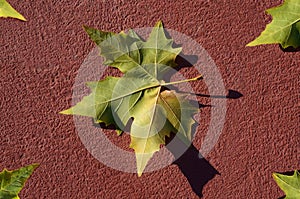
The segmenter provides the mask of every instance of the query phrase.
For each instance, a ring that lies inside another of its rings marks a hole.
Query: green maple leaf
[[[262,32],[260,36],[253,41],[247,44],[247,46],[254,46],[264,44],[269,44],[280,43],[283,48],[286,48],[290,46],[296,48],[300,46],[300,0],[285,0],[283,4],[277,7],[272,8],[267,10],[266,12],[271,15],[273,19],[271,23],[266,26],[266,29]]]
[[[90,82],[86,85],[91,89],[91,94],[85,97],[73,107],[61,112],[63,114],[72,114],[93,117],[98,122],[103,122],[107,125],[114,124],[118,130],[119,134],[129,121],[133,119],[130,131],[131,140],[130,147],[135,150],[138,174],[140,177],[148,162],[155,152],[159,150],[161,144],[165,144],[165,136],[170,136],[171,132],[178,133],[178,135],[186,144],[190,144],[191,140],[191,126],[194,122],[192,116],[199,110],[190,104],[185,95],[180,95],[174,91],[166,90],[166,86],[183,82],[198,80],[199,77],[181,81],[165,83],[163,77],[176,65],[175,60],[176,56],[180,53],[181,48],[173,48],[173,39],[167,39],[161,22],[159,21],[152,30],[146,42],[141,38],[131,29],[128,34],[123,32],[116,34],[102,31],[87,27],[84,27],[91,39],[100,47],[101,51],[100,55],[105,57],[105,65],[116,67],[124,74],[122,77],[108,77],[97,82]]]
[[[0,17],[6,17],[4,18],[9,17],[15,18],[25,21],[27,20],[18,12],[5,0],[0,0]]]
[[[288,199],[299,199],[300,197],[300,175],[298,171],[296,170],[295,169],[293,176],[290,176],[277,173],[273,173],[273,177],[276,182],[281,189],[285,192],[286,196],[285,198]]]
[[[26,181],[30,176],[36,167],[38,167],[38,164],[32,164],[13,171],[9,171],[5,169],[0,173],[0,198],[3,199],[19,199],[18,195],[21,190],[23,187]]]

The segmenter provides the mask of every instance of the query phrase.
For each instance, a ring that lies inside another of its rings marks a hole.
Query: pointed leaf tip
[[[82,25],[82,27],[86,32],[86,29],[90,28],[86,25]]]
[[[40,164],[38,163],[37,163],[30,164],[34,167],[32,168],[36,168],[40,166]]]
[[[246,44],[247,48],[248,47],[256,46],[254,42],[254,40]]]
[[[161,20],[158,20],[155,25],[154,27],[163,27],[163,24]]]
[[[17,11],[5,0],[0,0],[0,17],[4,17],[5,18],[9,17],[18,19],[24,21],[26,21],[25,17],[22,15]]]
[[[72,111],[71,108],[64,110],[59,112],[59,114],[69,115],[74,113]]]
[[[141,177],[147,165],[147,164],[153,155],[155,153],[136,153],[136,159],[137,171],[138,177]]]

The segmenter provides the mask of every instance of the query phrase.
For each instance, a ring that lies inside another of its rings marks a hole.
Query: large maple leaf
[[[283,4],[277,7],[272,8],[267,10],[267,13],[271,15],[273,19],[271,23],[267,25],[265,30],[262,32],[260,36],[253,41],[247,44],[247,46],[254,46],[264,44],[269,44],[280,43],[283,48],[286,48],[290,46],[296,48],[300,46],[300,0],[285,0]]]
[[[146,41],[141,38],[131,29],[128,34],[123,32],[116,34],[87,27],[84,28],[92,40],[100,47],[101,51],[100,55],[105,57],[105,65],[116,67],[124,74],[122,77],[108,77],[97,82],[90,82],[87,84],[92,91],[90,95],[85,97],[73,107],[61,112],[63,114],[72,114],[93,117],[98,122],[103,122],[107,125],[114,124],[119,134],[131,119],[133,119],[130,130],[131,142],[129,146],[135,150],[137,165],[137,172],[140,177],[148,162],[155,152],[159,150],[161,144],[165,144],[165,136],[170,136],[171,132],[178,133],[178,136],[187,144],[191,144],[191,126],[194,122],[192,115],[198,111],[198,108],[190,104],[185,95],[179,94],[166,88],[168,85],[197,80],[201,77],[199,76],[192,79],[166,83],[163,78],[176,64],[175,59],[180,52],[182,48],[172,48],[173,40],[166,37],[162,23],[159,21],[155,26]]]

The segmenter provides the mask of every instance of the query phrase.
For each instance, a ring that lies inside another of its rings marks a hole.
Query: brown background
[[[215,148],[206,158],[210,165],[220,173],[205,185],[202,192],[204,198],[277,198],[284,195],[272,179],[271,172],[282,172],[300,169],[299,158],[299,93],[300,53],[283,52],[277,45],[245,47],[246,43],[250,42],[265,28],[265,24],[270,21],[270,17],[264,14],[264,9],[281,4],[280,0],[247,1],[241,0],[198,0],[159,1],[153,0],[140,1],[94,0],[24,1],[10,0],[9,2],[27,18],[27,22],[10,19],[0,19],[1,62],[0,69],[0,102],[1,110],[0,133],[0,168],[14,169],[36,162],[41,164],[20,194],[21,198],[186,198],[197,198],[198,196],[179,167],[175,164],[158,171],[144,174],[140,179],[136,174],[123,173],[107,167],[93,158],[85,148],[78,137],[71,117],[57,114],[70,106],[72,94],[72,87],[77,71],[85,57],[94,46],[82,29],[83,24],[117,32],[129,28],[153,26],[158,19],[163,20],[166,28],[173,29],[189,36],[202,45],[212,57],[219,68],[223,77],[226,89],[231,89],[244,94],[240,99],[228,99],[226,121],[222,134]],[[192,171],[200,182],[206,171],[196,169]],[[201,142],[196,138],[194,145],[199,149]],[[114,135],[109,137],[116,141],[121,140]]]

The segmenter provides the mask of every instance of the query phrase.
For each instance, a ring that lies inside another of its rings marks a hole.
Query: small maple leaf
[[[269,44],[280,43],[283,48],[286,48],[290,46],[297,48],[300,46],[300,0],[285,0],[283,4],[277,7],[272,8],[267,10],[266,12],[271,15],[273,19],[271,23],[267,25],[265,30],[261,34],[261,35],[251,42],[246,45],[249,46],[254,46],[264,44]]]
[[[293,175],[292,176],[280,174],[278,173],[273,173],[273,177],[276,182],[280,188],[284,191],[286,195],[285,199],[299,199],[300,197],[300,175],[298,171],[296,170],[295,170]]]
[[[23,187],[26,181],[30,176],[36,167],[38,167],[38,164],[33,164],[17,169],[18,170],[9,171],[5,169],[0,173],[0,198],[3,199],[19,199],[18,195],[21,190]]]
[[[5,0],[0,0],[0,17],[6,17],[4,18],[8,17],[15,18],[25,21],[27,20],[18,12]]]
[[[155,26],[146,41],[141,38],[131,29],[127,34],[123,32],[118,34],[102,31],[92,28],[84,27],[91,39],[100,47],[101,51],[100,55],[106,58],[104,64],[110,66],[118,68],[124,75],[121,77],[108,77],[97,82],[90,82],[86,84],[91,90],[91,94],[85,97],[73,107],[61,112],[63,114],[70,114],[88,116],[94,118],[96,122],[103,122],[107,125],[112,124],[116,127],[118,134],[120,134],[129,121],[133,119],[130,130],[131,141],[130,147],[135,150],[138,176],[140,176],[144,170],[148,162],[155,152],[159,150],[161,144],[165,144],[165,136],[170,136],[171,132],[178,133],[178,135],[188,146],[191,142],[191,126],[195,122],[192,116],[198,111],[198,107],[193,106],[186,98],[186,96],[167,89],[168,85],[198,80],[200,76],[191,79],[174,82],[165,82],[163,78],[172,68],[176,66],[175,59],[177,55],[181,52],[181,48],[172,48],[173,40],[166,37],[161,20]]]

